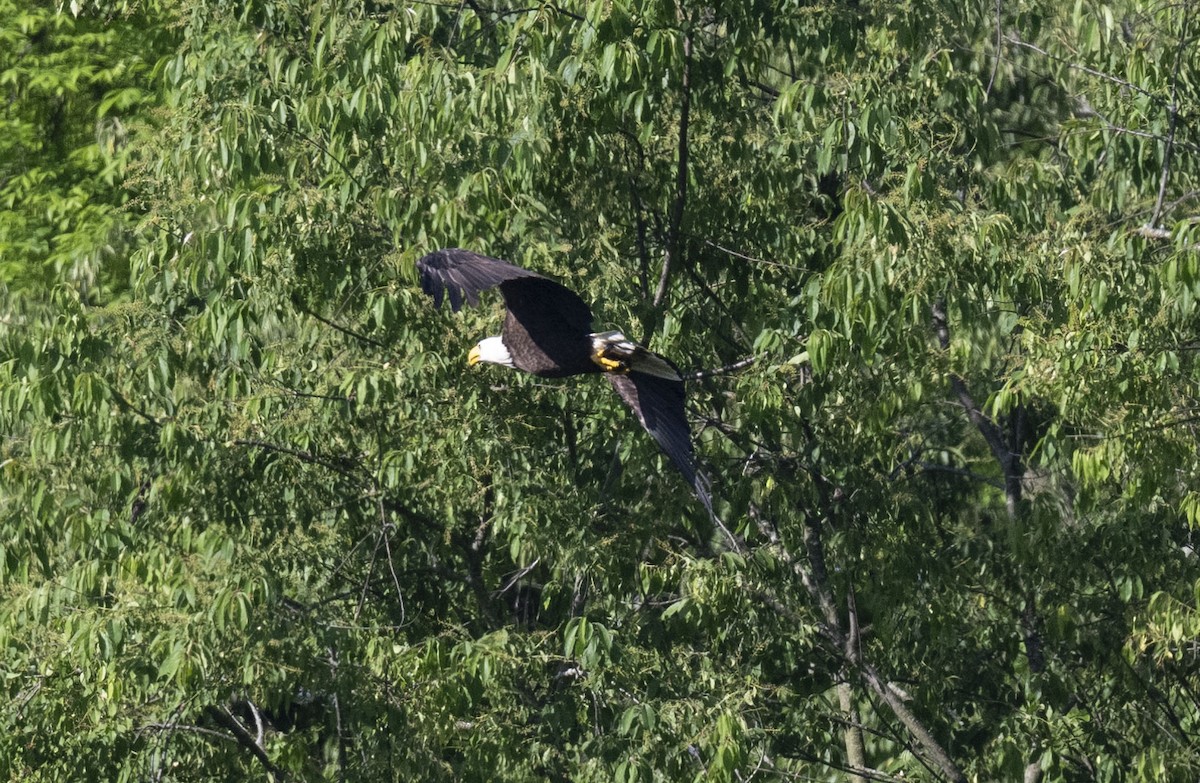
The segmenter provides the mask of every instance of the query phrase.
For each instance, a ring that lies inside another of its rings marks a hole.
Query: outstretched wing
[[[589,307],[575,292],[539,274],[499,259],[456,248],[447,248],[430,253],[417,261],[422,289],[434,298],[435,306],[440,307],[444,298],[448,297],[453,310],[457,312],[465,302],[473,306],[478,306],[480,292],[499,285],[507,307],[516,319],[532,331],[566,327],[579,332],[591,331],[592,315]]]
[[[449,297],[453,312],[460,311],[464,301],[473,306],[478,306],[478,293],[507,281],[525,278],[544,278],[540,275],[504,261],[456,248],[447,248],[432,252],[417,261],[422,289],[434,299],[435,306],[440,308],[444,298]]]
[[[682,379],[669,379],[659,376],[632,371],[627,373],[604,373],[607,378],[625,403],[632,409],[639,421],[692,487],[704,506],[712,513],[712,502],[707,480],[696,468],[689,426],[686,419],[684,401],[684,385]]]

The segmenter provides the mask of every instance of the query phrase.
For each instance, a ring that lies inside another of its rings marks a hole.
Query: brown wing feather
[[[416,261],[423,290],[433,298],[438,308],[448,295],[453,310],[457,312],[465,302],[473,306],[478,306],[478,293],[498,285],[507,306],[518,319],[532,326],[534,322],[555,326],[560,330],[590,332],[592,319],[590,308],[575,292],[544,276],[502,260],[455,248],[447,248],[431,253]]]
[[[541,275],[501,260],[456,248],[447,248],[430,253],[417,261],[417,266],[423,291],[433,297],[436,307],[440,307],[444,298],[449,297],[452,310],[458,312],[465,301],[473,306],[478,306],[478,293],[508,281],[524,279],[545,279]]]
[[[711,513],[712,502],[707,480],[696,468],[689,426],[686,419],[684,403],[684,385],[682,380],[673,380],[633,371],[626,374],[606,373],[607,378],[622,399],[633,411],[644,428],[655,440],[666,455],[693,488],[697,496]]]

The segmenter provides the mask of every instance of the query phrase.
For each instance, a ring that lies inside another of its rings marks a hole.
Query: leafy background
[[[151,2],[37,4],[0,0],[0,304],[0,676],[0,770],[12,780],[544,780],[1194,780],[1200,768],[1197,368],[1200,20],[1192,3],[721,2],[593,0],[565,3]],[[499,303],[456,315],[435,311],[416,285],[414,259],[451,244],[499,256],[552,275],[593,301],[600,324],[627,329],[692,372],[688,415],[732,540],[720,534],[606,385],[465,368],[465,348],[497,327]]]

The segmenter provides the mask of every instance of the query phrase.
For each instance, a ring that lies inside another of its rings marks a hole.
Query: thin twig
[[[263,450],[275,452],[292,456],[303,462],[321,466],[347,477],[357,477],[353,471],[330,460],[305,451],[294,449],[263,441],[251,439],[237,439],[233,441],[234,445],[251,447]]]
[[[1002,57],[1001,51],[1002,39],[1002,20],[1001,18],[1002,6],[1001,0],[996,0],[995,3],[995,55],[993,59],[992,68],[987,85],[985,89],[985,99],[989,96],[994,85]]]
[[[1166,137],[1160,134],[1136,130],[1116,125],[1108,121],[1101,117],[1101,120],[1105,123],[1104,130],[1114,133],[1148,139],[1156,141],[1165,141]],[[1189,143],[1176,139],[1174,143],[1175,147],[1188,150],[1194,152],[1200,152],[1200,145]],[[1086,132],[1086,129],[1075,132],[1079,133]]]
[[[383,541],[389,571],[396,589],[400,611],[400,626],[405,625],[406,612],[403,591],[395,568],[388,533],[396,527],[387,521],[386,513],[381,496],[377,502],[380,518],[382,525],[380,534]]]
[[[740,325],[739,320],[729,307],[705,280],[698,274],[694,268],[688,268],[688,275],[704,295],[713,301],[716,305],[727,317],[734,333],[734,339],[727,338],[714,328],[713,331],[739,350],[743,350],[742,346],[750,342]],[[698,312],[697,316],[709,323],[703,314]]]
[[[1180,69],[1182,63],[1184,46],[1187,39],[1187,30],[1192,3],[1184,3],[1184,13],[1172,76],[1170,101],[1168,105],[1168,131],[1164,151],[1164,157],[1155,207],[1148,225],[1158,226],[1162,213],[1170,172],[1178,118],[1178,89]]]
[[[313,318],[323,324],[353,338],[371,345],[378,348],[386,349],[389,347],[384,343],[357,332],[347,327],[338,324],[318,314],[309,308],[297,303],[296,307],[301,312]]]
[[[161,426],[161,422],[151,414],[144,410],[134,405],[130,402],[115,389],[110,387],[110,391],[114,399],[122,409],[134,413],[146,421],[156,426]]]
[[[494,595],[500,595],[506,592],[510,589],[521,579],[532,571],[540,562],[540,556],[513,575],[504,586],[494,593]]]
[[[702,473],[697,470],[697,481],[703,478],[704,484],[703,491],[706,495],[701,497],[712,521],[725,537],[734,552],[740,555],[747,552],[746,541],[730,530],[712,508],[711,499],[705,502],[705,496],[711,498],[711,491],[707,486],[707,478],[704,478]],[[697,492],[702,491],[697,486]]]
[[[152,730],[162,732],[173,732],[178,731],[198,734],[228,742],[237,742],[236,738],[232,737],[227,733],[203,727],[188,724],[168,723],[151,723],[140,726],[136,731],[140,732]]]
[[[627,130],[618,129],[618,133],[626,140],[626,149],[632,148],[637,154],[636,166],[629,166],[630,172],[627,177],[630,192],[631,206],[634,216],[636,231],[639,265],[639,285],[643,299],[648,299],[650,295],[649,276],[649,268],[650,260],[645,213],[646,209],[642,201],[637,185],[637,181],[634,171],[644,171],[646,167],[644,150],[636,136]]]
[[[682,376],[683,380],[688,381],[700,380],[720,375],[731,373],[743,369],[752,365],[756,362],[757,358],[752,356],[734,363],[710,370],[704,370],[698,371],[688,374]]]
[[[466,0],[460,0],[456,12],[454,24],[447,42],[447,49],[452,49],[456,37],[461,26],[463,8],[466,4]]]
[[[753,263],[784,269],[793,270],[801,270],[804,268],[799,265],[786,264],[775,261],[770,261],[752,256],[732,249],[724,246],[710,239],[692,234],[687,235],[698,240],[705,245],[733,257]]]
[[[380,539],[376,539],[376,543],[372,551],[368,564],[358,602],[355,609],[354,616],[355,622],[359,619],[365,606],[367,595],[369,589],[375,561],[380,548],[382,534]]]
[[[1067,66],[1067,67],[1116,84],[1139,93],[1157,102],[1161,102],[1162,98],[1126,80],[1067,60],[1052,54],[1044,49],[1015,37],[1005,35],[1004,40],[1013,45],[1029,49]]]
[[[966,469],[932,463],[925,461],[919,461],[915,463],[924,471],[929,472],[941,472],[961,476],[978,482],[985,483],[998,489],[1004,490],[1004,486],[1003,482],[997,480],[974,472]]]

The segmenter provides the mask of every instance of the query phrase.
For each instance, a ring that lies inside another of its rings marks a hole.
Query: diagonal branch
[[[1009,431],[1007,436],[996,423],[982,412],[970,394],[962,377],[951,372],[951,385],[969,419],[977,428],[988,444],[1002,471],[1008,519],[1018,520],[1023,491],[1024,466],[1021,451],[1026,432],[1026,412],[1023,405],[1018,405],[1009,418]],[[1026,588],[1027,609],[1019,618],[1023,634],[1026,654],[1031,671],[1040,672],[1044,666],[1044,660],[1041,623],[1036,611],[1036,594]],[[932,306],[933,325],[941,348],[947,350],[951,341],[944,301],[938,300]]]
[[[145,410],[136,406],[115,389],[110,386],[109,389],[114,399],[122,409],[135,414],[154,426],[161,426],[162,422],[157,418]]]
[[[1139,93],[1157,103],[1163,102],[1160,97],[1129,81],[1116,76],[1075,63],[1069,61],[1031,43],[1024,41],[1017,37],[1005,34],[1004,40],[1010,44],[1031,50],[1067,67],[1106,81],[1117,84],[1126,89]]]
[[[319,322],[345,335],[378,348],[387,349],[387,345],[379,341],[358,332],[348,327],[336,323],[320,315],[297,300],[294,304],[299,311],[313,318]]]
[[[849,630],[844,627],[834,599],[828,575],[822,537],[822,521],[807,513],[803,535],[807,558],[807,564],[794,556],[781,542],[773,524],[752,509],[752,516],[762,534],[773,546],[780,560],[791,569],[817,604],[822,619],[818,626],[821,633],[837,651],[850,669],[859,673],[869,688],[882,698],[892,712],[920,747],[924,754],[913,753],[923,764],[927,761],[947,779],[959,783],[967,780],[948,753],[914,713],[906,706],[902,697],[863,656],[857,641],[857,619],[852,600],[849,606]],[[776,611],[800,623],[805,620],[776,596],[761,590],[757,595]],[[852,746],[862,740],[860,736],[846,736],[848,756],[857,756],[858,749]],[[860,778],[867,770],[854,770]],[[825,479],[817,474],[818,485]]]
[[[233,444],[292,456],[304,463],[317,465],[328,469],[344,476],[354,478],[359,478],[355,471],[328,458],[322,457],[302,450],[294,449],[259,440],[249,439],[235,439]]]
[[[649,247],[647,241],[647,231],[646,208],[640,194],[635,173],[646,169],[645,154],[640,142],[634,134],[624,129],[617,130],[626,140],[626,158],[631,157],[628,151],[631,147],[637,157],[635,165],[626,164],[629,171],[627,178],[630,193],[631,207],[635,221],[639,266],[639,284],[643,300],[650,297],[649,271],[650,261]]]
[[[998,463],[1003,473],[1007,512],[1010,518],[1015,518],[1022,496],[1022,486],[1021,482],[1023,471],[1021,456],[1015,447],[1007,442],[1000,427],[982,411],[971,395],[963,378],[953,371],[950,375],[951,386],[968,418],[984,438]],[[931,307],[934,328],[939,344],[943,351],[950,347],[950,335],[944,300],[938,300]]]
[[[250,751],[261,763],[273,780],[285,782],[288,778],[284,771],[273,763],[263,747],[228,709],[223,707],[209,706],[204,710],[212,719],[232,733],[238,744]]]

